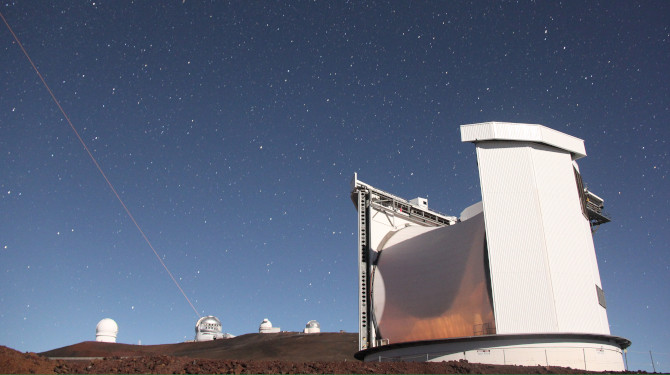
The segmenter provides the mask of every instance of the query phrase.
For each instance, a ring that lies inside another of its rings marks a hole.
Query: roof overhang
[[[538,124],[509,123],[505,122],[486,122],[481,123],[461,125],[461,138],[462,142],[473,142],[475,143],[485,141],[510,141],[533,142],[549,145],[571,153],[573,161],[586,156],[586,154],[583,140]]]

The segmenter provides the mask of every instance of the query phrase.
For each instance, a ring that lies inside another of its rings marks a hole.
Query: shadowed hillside
[[[126,357],[151,355],[184,356],[192,358],[213,359],[262,360],[307,361],[334,361],[355,360],[353,355],[358,349],[357,339],[358,335],[354,333],[325,333],[309,334],[286,332],[273,334],[247,334],[230,339],[226,339],[202,342],[192,342],[158,345],[136,345],[88,341],[40,353],[41,356],[62,358],[83,357]]]

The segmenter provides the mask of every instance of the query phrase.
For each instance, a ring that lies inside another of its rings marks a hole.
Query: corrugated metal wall
[[[557,332],[558,327],[553,300],[553,296],[541,218],[540,204],[534,176],[531,151],[528,147],[518,147],[518,143],[494,141],[476,144],[484,211],[495,318],[498,334],[515,333]]]
[[[559,328],[561,332],[584,332],[609,334],[608,327],[601,324],[600,310],[604,310],[598,303],[595,285],[600,284],[595,257],[592,236],[587,218],[582,214],[578,191],[570,154],[545,145],[534,145],[531,152],[533,160],[545,234],[547,253],[549,261]]]
[[[476,143],[485,218],[497,333],[582,332],[609,334],[604,309],[598,304],[595,288],[600,283],[589,225],[581,211],[570,153],[550,146],[529,142],[488,141]]]

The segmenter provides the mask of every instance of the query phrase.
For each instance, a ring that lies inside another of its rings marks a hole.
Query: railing
[[[491,335],[496,334],[496,330],[495,325],[489,322],[486,323],[478,324],[477,324],[473,326],[473,335],[476,336],[487,335]]]

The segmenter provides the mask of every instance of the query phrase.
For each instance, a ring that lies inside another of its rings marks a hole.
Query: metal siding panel
[[[585,146],[583,140],[549,128],[542,127],[542,142],[567,151],[578,154],[580,158],[586,156]]]
[[[580,223],[582,227],[582,231],[588,240],[586,243],[586,250],[585,252],[591,267],[591,273],[593,277],[593,282],[604,290],[600,277],[597,257],[590,225],[586,220]],[[597,308],[600,324],[600,328],[599,333],[610,334],[610,330],[608,320],[606,308],[599,306]],[[604,294],[607,294],[606,290]]]
[[[501,140],[540,143],[547,144],[565,151],[569,151],[573,156],[573,160],[586,156],[583,140],[538,124],[507,123],[505,122],[487,122],[485,123],[463,125],[460,127],[461,131],[461,140],[464,142],[471,142]]]
[[[604,290],[600,277],[598,263],[590,225],[587,221],[581,223],[583,230],[589,240],[586,244],[586,254],[591,266],[591,271],[594,283]],[[607,309],[600,306],[597,308],[600,324],[600,328],[599,333],[610,334],[609,324],[607,314]],[[607,293],[605,290],[605,296]]]
[[[492,139],[494,136],[493,128],[486,123],[482,124],[478,124],[464,125],[460,127],[461,132],[461,136],[462,142],[468,142],[483,139]]]
[[[542,125],[530,124],[523,124],[501,123],[496,122],[492,124],[496,138],[497,139],[540,142],[542,141]]]
[[[537,191],[535,186],[531,155],[527,144],[504,142],[487,142],[477,144],[477,154],[485,218],[493,299],[497,333],[523,333],[554,332],[558,329],[552,294]]]
[[[602,333],[599,312],[602,308],[597,302],[595,291],[596,282],[594,278],[591,255],[593,247],[593,243],[588,222],[582,213],[570,154],[549,146],[538,144],[533,146],[532,152],[547,251],[554,295],[558,325],[561,332],[577,332]]]

